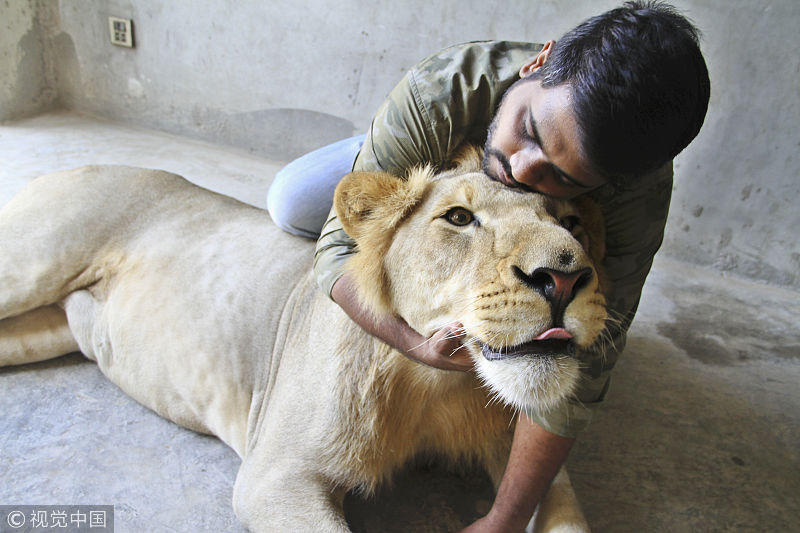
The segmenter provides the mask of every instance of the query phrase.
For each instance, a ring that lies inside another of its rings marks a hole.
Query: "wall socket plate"
[[[132,19],[125,19],[114,17],[108,17],[109,24],[110,40],[112,44],[131,48],[134,46],[133,42],[132,23]]]

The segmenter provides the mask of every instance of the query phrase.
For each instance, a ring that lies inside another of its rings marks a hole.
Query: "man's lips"
[[[552,328],[538,335],[534,340],[515,346],[495,349],[485,344],[481,343],[482,353],[485,358],[490,361],[515,358],[523,356],[543,356],[572,355],[574,352],[574,345],[571,334],[562,328]]]
[[[498,160],[497,168],[497,172],[498,180],[502,182],[505,186],[514,187],[517,185],[509,177],[506,172],[504,167]]]

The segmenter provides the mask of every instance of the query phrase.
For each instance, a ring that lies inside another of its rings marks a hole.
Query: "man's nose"
[[[547,163],[540,149],[525,148],[512,154],[509,160],[514,179],[521,183],[532,187],[542,179]]]

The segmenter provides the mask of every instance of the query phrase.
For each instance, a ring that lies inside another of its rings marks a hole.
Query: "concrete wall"
[[[712,84],[709,111],[704,126],[695,142],[676,159],[676,181],[664,251],[678,258],[776,284],[800,287],[800,211],[797,207],[800,196],[800,62],[800,32],[800,3],[796,0],[770,1],[736,1],[723,2],[691,1],[678,3],[687,6],[704,33],[703,42]]]
[[[374,110],[405,71],[421,58],[449,44],[478,39],[543,40],[555,38],[582,19],[619,4],[610,0],[555,1],[510,0],[501,4],[479,0],[334,2],[320,0],[267,2],[126,0],[13,0],[0,5],[3,34],[0,38],[0,110],[18,107],[28,113],[41,99],[25,104],[18,96],[35,94],[31,87],[48,86],[48,72],[61,104],[77,110],[168,131],[240,146],[274,159],[287,159],[329,142],[365,130]],[[778,284],[800,287],[800,241],[794,237],[800,216],[792,204],[800,194],[799,165],[795,155],[800,139],[794,125],[800,123],[798,80],[800,4],[797,0],[673,0],[704,32],[703,44],[712,80],[712,99],[706,124],[697,141],[676,160],[676,183],[664,254]],[[108,42],[107,16],[133,18],[136,49],[114,47]]]
[[[408,68],[422,58],[450,44],[478,39],[497,38],[528,40],[557,35],[594,9],[583,9],[568,2],[536,2],[524,8],[530,17],[507,16],[485,1],[457,2],[332,2],[328,0],[236,2],[209,0],[202,2],[164,2],[160,0],[60,0],[61,36],[53,51],[55,64],[70,66],[61,70],[59,88],[63,104],[78,110],[245,147],[272,158],[285,159],[365,129],[375,109]],[[134,19],[136,48],[131,50],[109,45],[106,24],[109,15]],[[510,4],[525,5],[532,2],[519,0]]]
[[[44,6],[25,0],[4,0],[0,7],[0,120],[15,118],[38,112],[51,106],[56,98],[55,80],[45,60],[45,36],[48,30],[42,26],[53,24],[52,18]]]

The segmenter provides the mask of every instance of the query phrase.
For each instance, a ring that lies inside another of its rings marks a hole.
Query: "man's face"
[[[590,172],[588,163],[582,153],[578,128],[573,111],[569,87],[565,85],[547,88],[542,87],[540,81],[523,79],[519,81],[508,90],[491,124],[486,144],[483,164],[485,172],[492,178],[509,186],[542,193],[559,199],[570,199],[602,185],[606,182]]]

